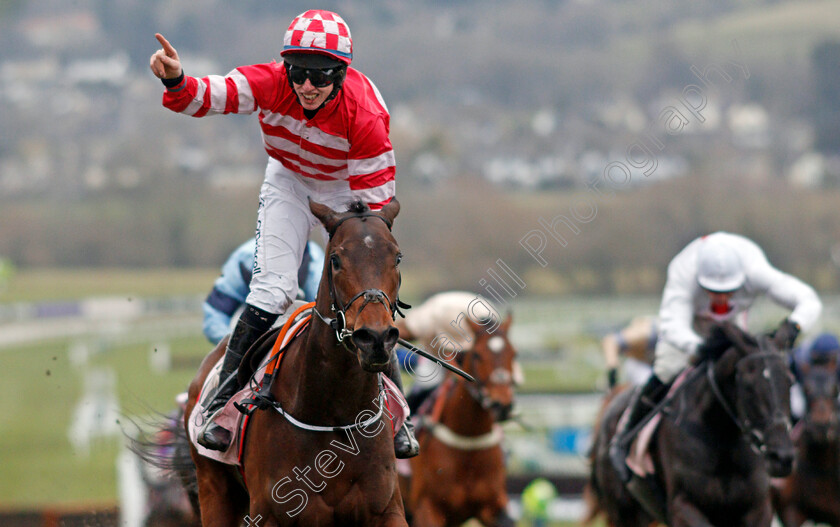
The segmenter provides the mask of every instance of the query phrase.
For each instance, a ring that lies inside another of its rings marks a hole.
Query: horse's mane
[[[370,210],[369,206],[360,199],[356,199],[348,204],[347,212],[350,212],[356,214],[367,212],[371,211]]]

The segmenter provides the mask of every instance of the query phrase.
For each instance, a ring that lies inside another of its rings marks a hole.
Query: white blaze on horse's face
[[[364,237],[363,242],[365,246],[372,249],[374,244],[373,238],[369,235],[368,235]]]
[[[499,336],[492,336],[488,341],[488,348],[493,352],[497,354],[502,352],[505,349],[506,345],[504,338]]]

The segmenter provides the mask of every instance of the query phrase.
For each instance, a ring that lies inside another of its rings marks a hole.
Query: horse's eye
[[[341,266],[340,258],[339,258],[337,254],[332,254],[330,257],[330,262],[332,267],[334,271],[336,271],[340,270]]]
[[[396,256],[395,265],[398,267],[402,260],[402,254],[400,253],[399,252]]]

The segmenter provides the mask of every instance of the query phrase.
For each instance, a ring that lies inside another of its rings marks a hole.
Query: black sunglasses
[[[312,69],[302,68],[287,64],[287,70],[289,77],[294,84],[304,84],[308,78],[314,87],[320,88],[325,87],[335,82],[336,77],[340,74],[340,68],[318,69]]]

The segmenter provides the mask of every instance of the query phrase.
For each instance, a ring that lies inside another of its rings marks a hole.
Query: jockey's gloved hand
[[[613,389],[617,384],[617,368],[609,368],[607,372],[608,386],[609,389]]]
[[[779,349],[785,350],[789,350],[793,345],[801,330],[800,326],[788,318],[785,318],[776,330],[770,333],[770,337]]]
[[[721,327],[715,326],[712,330],[710,336],[702,343],[697,347],[695,363],[707,360],[716,361],[731,347],[731,343]]]

